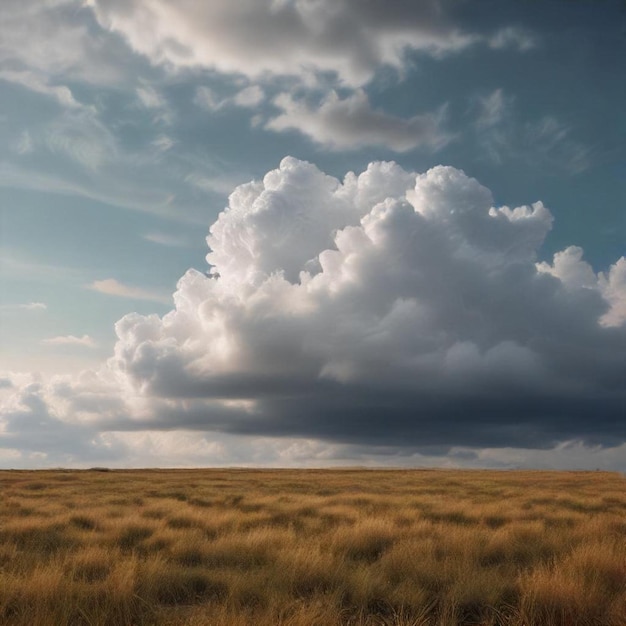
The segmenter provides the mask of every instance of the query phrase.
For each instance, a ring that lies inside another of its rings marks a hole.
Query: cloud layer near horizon
[[[537,252],[554,220],[541,202],[517,208],[494,207],[491,192],[457,168],[438,166],[423,174],[408,173],[394,163],[371,163],[365,172],[338,181],[311,164],[287,157],[261,180],[237,187],[207,236],[209,273],[190,270],[179,280],[172,311],[164,316],[129,314],[116,323],[117,341],[113,357],[97,371],[74,378],[6,383],[0,422],[0,447],[10,447],[28,424],[39,423],[62,433],[157,429],[192,429],[210,432],[305,438],[364,445],[438,449],[443,453],[455,446],[482,448],[549,448],[569,440],[612,447],[625,441],[626,259],[621,257],[606,273],[595,273],[575,246],[556,254],[552,263],[537,263]]]

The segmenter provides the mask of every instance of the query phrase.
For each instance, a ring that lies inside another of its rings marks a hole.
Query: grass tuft
[[[98,527],[98,523],[92,518],[87,516],[81,515],[77,515],[70,518],[70,524],[81,530],[90,531],[94,530]]]
[[[146,526],[130,525],[123,528],[123,529],[117,538],[117,545],[124,551],[129,551],[136,548],[146,539],[152,536],[153,532],[154,532],[152,528]]]

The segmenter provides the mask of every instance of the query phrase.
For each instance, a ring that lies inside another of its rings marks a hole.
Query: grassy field
[[[516,472],[419,470],[209,470],[69,471],[0,471],[0,624],[14,626],[113,625],[147,624],[291,626],[377,625],[418,626],[487,625],[494,626],[580,625],[621,626],[626,625],[626,481],[621,475],[599,472]]]

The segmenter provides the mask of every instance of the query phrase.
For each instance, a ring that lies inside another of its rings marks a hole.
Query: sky
[[[3,0],[0,36],[0,468],[198,466],[414,466],[626,470],[626,30],[626,4],[617,0],[211,0]]]

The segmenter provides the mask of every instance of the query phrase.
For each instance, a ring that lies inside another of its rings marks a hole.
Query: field
[[[204,470],[72,471],[0,471],[0,624],[15,626],[112,625],[321,626],[350,625],[445,626],[462,625],[502,626],[573,625],[623,626],[626,622],[626,479],[618,474],[599,472],[511,472],[423,470]]]

